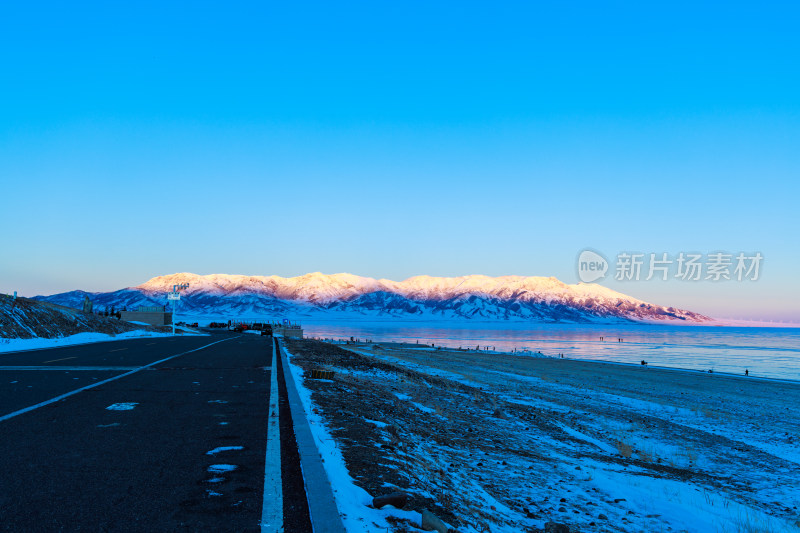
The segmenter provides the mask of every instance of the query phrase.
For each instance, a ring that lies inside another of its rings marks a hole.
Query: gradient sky
[[[552,275],[574,284],[576,254],[587,246],[614,257],[618,252],[761,252],[765,258],[759,282],[608,282],[608,286],[643,299],[724,317],[800,321],[800,208],[800,40],[798,3],[560,3],[554,7],[532,3],[422,2],[280,3],[30,2],[0,4],[0,229],[0,291],[34,295],[77,289],[110,291],[173,272],[299,275],[312,271],[345,272],[400,280],[413,275]]]

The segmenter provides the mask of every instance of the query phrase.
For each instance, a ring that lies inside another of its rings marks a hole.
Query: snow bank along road
[[[225,333],[204,337],[148,338],[0,355],[0,531],[278,531],[309,531],[310,526],[302,479],[280,366],[273,377],[272,337],[236,336]],[[281,435],[268,434],[268,417],[279,410]],[[280,447],[281,464],[269,465],[268,444]],[[271,394],[279,407],[270,409],[271,387],[277,385],[279,394]],[[281,475],[279,484],[269,482],[278,471]],[[261,521],[269,513],[271,524]]]

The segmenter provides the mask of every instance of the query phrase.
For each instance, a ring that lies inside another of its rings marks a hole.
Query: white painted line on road
[[[139,369],[141,367],[95,366],[86,367],[84,366],[0,366],[0,371],[127,371]]]
[[[8,420],[17,416],[51,404],[84,391],[110,382],[133,374],[137,372],[183,355],[201,350],[219,343],[228,341],[233,339],[229,338],[214,342],[195,349],[183,352],[137,368],[131,371],[88,385],[26,408],[21,409],[0,417],[0,422]]]
[[[65,358],[57,359],[46,361],[45,360],[42,364],[52,363],[55,362],[67,360],[71,359],[75,359],[77,357],[67,357]]]
[[[272,354],[268,425],[263,498],[261,526],[261,533],[280,533],[284,531],[283,514],[283,502],[281,468],[280,439],[277,372],[277,357],[274,340],[272,346]]]
[[[122,411],[133,410],[138,404],[138,402],[123,402],[121,403],[116,403],[106,407],[106,410],[111,410]]]

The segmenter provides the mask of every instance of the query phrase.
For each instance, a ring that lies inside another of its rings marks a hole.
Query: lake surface
[[[565,357],[639,364],[642,359],[654,366],[743,374],[746,368],[754,376],[794,380],[800,380],[800,328],[764,328],[604,324],[581,325],[567,324],[530,325],[518,323],[446,324],[410,322],[361,322],[348,320],[335,322],[303,321],[306,336],[338,339],[361,338],[375,341],[418,342],[456,348],[491,347],[496,350],[506,351],[526,349],[551,356],[563,353]]]

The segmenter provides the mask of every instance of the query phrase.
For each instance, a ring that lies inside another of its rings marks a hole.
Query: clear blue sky
[[[419,274],[553,275],[569,283],[576,282],[575,257],[586,246],[605,252],[759,251],[765,256],[761,280],[754,283],[607,283],[611,287],[644,299],[721,316],[800,320],[799,246],[800,154],[800,10],[797,3],[561,3],[556,7],[529,3],[410,2],[318,3],[55,3],[30,1],[0,5],[0,183],[2,187],[0,289],[30,295],[75,289],[112,290],[174,272],[300,275],[309,271],[342,272],[397,279]]]

